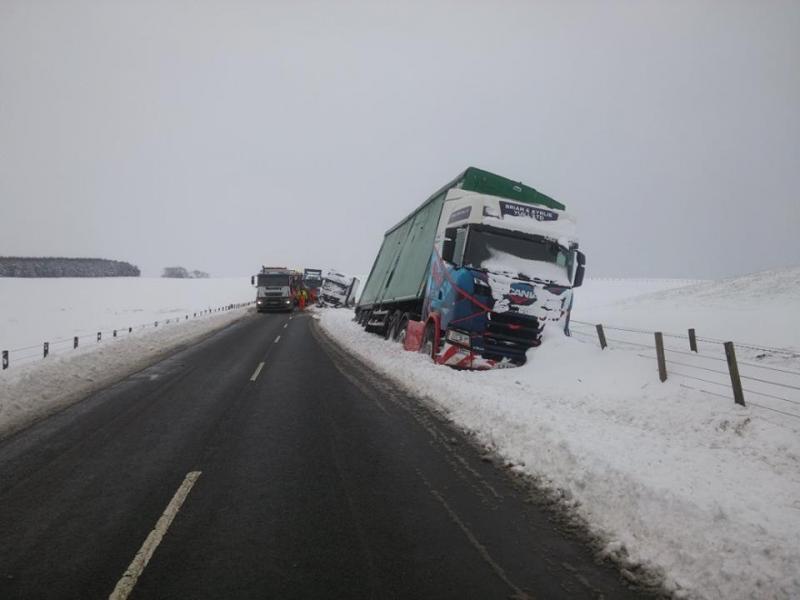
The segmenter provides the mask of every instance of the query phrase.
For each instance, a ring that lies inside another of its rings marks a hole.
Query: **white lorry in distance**
[[[354,306],[359,284],[359,280],[331,270],[327,272],[319,289],[318,302],[320,306],[345,307]]]

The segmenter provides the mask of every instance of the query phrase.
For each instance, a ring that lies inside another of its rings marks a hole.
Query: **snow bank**
[[[665,586],[678,597],[733,598],[791,598],[800,596],[800,419],[769,420],[762,413],[682,387],[679,378],[659,383],[654,363],[626,350],[607,350],[550,332],[541,348],[533,350],[528,364],[520,369],[486,372],[460,372],[440,367],[421,355],[403,352],[400,346],[366,333],[352,321],[350,311],[322,310],[319,318],[323,329],[370,365],[449,414],[450,418],[557,495],[585,521],[604,543],[604,552],[617,559],[628,572],[662,573]],[[682,292],[662,291],[680,284],[713,289],[712,283],[651,281],[653,288],[633,282],[618,282],[626,291],[609,289],[614,286],[596,281],[580,291],[598,289],[598,295],[584,294],[586,312],[621,303],[626,295],[662,289],[651,299],[653,306],[678,307],[667,298],[690,298]],[[642,318],[667,319],[668,313],[645,313],[646,300],[634,300]],[[621,322],[627,311],[606,312],[609,322]],[[797,319],[796,314],[782,314],[783,319]]]
[[[147,366],[177,346],[190,343],[243,317],[248,309],[243,308],[216,313],[200,318],[132,333],[124,337],[108,339],[100,343],[23,365],[18,365],[0,372],[0,436],[5,436],[38,419],[77,401],[94,391],[106,387],[122,378]]]

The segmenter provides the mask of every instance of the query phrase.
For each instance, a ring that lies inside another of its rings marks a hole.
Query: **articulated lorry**
[[[417,350],[427,353],[438,363],[460,368],[477,369],[522,365],[528,350],[541,344],[543,327],[558,324],[569,334],[569,314],[573,299],[572,289],[581,285],[584,275],[585,256],[579,250],[574,219],[564,211],[565,205],[521,183],[472,167],[438,190],[398,224],[387,231],[356,308],[356,320],[368,330],[402,342],[407,350]]]
[[[324,306],[341,307],[352,307],[355,303],[355,297],[357,293],[359,284],[358,278],[350,277],[335,271],[329,271],[323,280],[318,299],[320,305]]]
[[[263,266],[260,272],[256,275],[251,277],[251,284],[257,287],[256,307],[258,312],[273,310],[293,311],[296,303],[296,296],[302,282],[302,276],[296,271],[283,267],[269,267]]]

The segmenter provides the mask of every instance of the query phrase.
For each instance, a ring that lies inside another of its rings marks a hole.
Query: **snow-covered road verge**
[[[167,278],[116,277],[112,278],[0,278],[0,350],[12,350],[19,347],[26,347],[63,339],[71,340],[73,336],[92,335],[98,331],[109,332],[113,330],[183,318],[206,309],[251,301],[256,296],[248,278],[171,279]]]
[[[353,322],[350,310],[320,310],[319,320],[328,334],[377,370],[442,410],[457,424],[561,498],[603,542],[604,550],[632,574],[642,565],[648,573],[662,573],[664,585],[678,597],[732,598],[797,598],[800,594],[800,423],[769,421],[757,412],[682,387],[677,379],[660,384],[653,362],[623,350],[606,350],[551,332],[541,347],[532,351],[526,367],[488,372],[460,372],[434,365],[427,357],[403,351],[399,345],[366,333]]]
[[[30,423],[73,403],[94,391],[105,387],[147,366],[179,346],[189,344],[240,319],[251,309],[238,308],[223,311],[186,321],[179,321],[156,328],[137,330],[122,337],[105,339],[102,343],[54,355],[0,372],[0,437],[6,436]]]

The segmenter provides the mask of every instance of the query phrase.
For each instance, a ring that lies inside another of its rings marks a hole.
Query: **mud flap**
[[[406,336],[404,342],[404,350],[408,351],[417,352],[421,349],[424,332],[426,323],[422,321],[409,320],[406,331]]]

